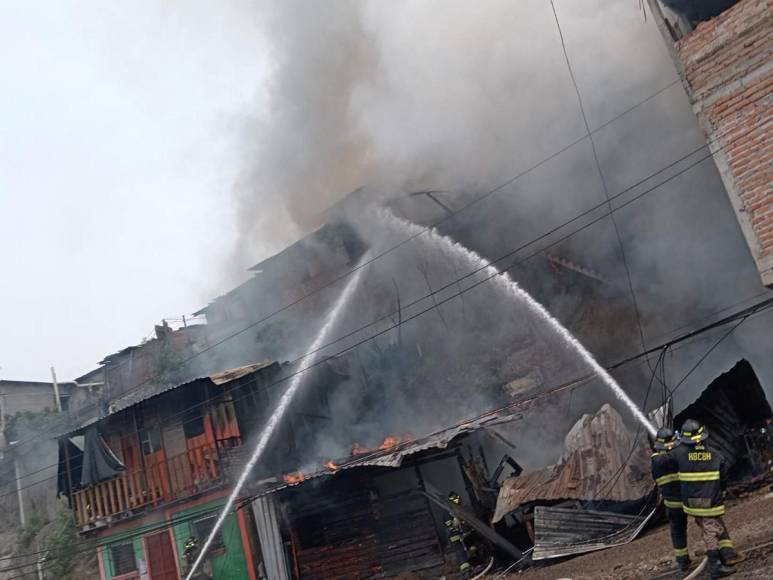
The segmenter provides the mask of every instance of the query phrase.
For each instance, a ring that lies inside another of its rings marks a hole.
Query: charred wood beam
[[[462,506],[450,503],[436,492],[424,491],[419,492],[441,508],[450,512],[455,516],[468,524],[493,544],[507,553],[516,560],[522,559],[523,554],[520,550],[499,534],[490,526],[480,520],[471,512]]]

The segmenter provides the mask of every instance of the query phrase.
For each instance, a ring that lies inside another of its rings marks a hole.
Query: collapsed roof
[[[636,442],[636,436],[628,431],[619,413],[607,403],[594,415],[584,415],[574,426],[565,438],[565,453],[557,464],[517,477],[506,480],[500,490],[493,522],[497,522],[522,505],[535,502],[551,503],[562,500],[633,502],[647,495],[654,486],[649,474],[649,454],[645,444]]]
[[[710,443],[722,453],[731,468],[737,465],[747,452],[744,435],[749,429],[763,425],[773,419],[773,412],[762,387],[750,363],[743,358],[729,370],[718,377],[707,387],[695,401],[674,417],[674,427],[679,429],[687,419],[695,419],[706,425],[709,433]]]

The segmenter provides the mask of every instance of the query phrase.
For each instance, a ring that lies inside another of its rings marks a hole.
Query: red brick
[[[698,104],[709,139],[716,142],[722,148],[731,175],[724,175],[723,179],[732,181],[733,187],[746,207],[758,247],[768,254],[773,250],[773,73],[767,73],[756,79],[750,75],[769,62],[773,47],[773,0],[743,0],[716,18],[698,25],[694,31],[678,42],[676,48],[680,57],[693,102]],[[712,96],[739,80],[741,85],[707,105]]]

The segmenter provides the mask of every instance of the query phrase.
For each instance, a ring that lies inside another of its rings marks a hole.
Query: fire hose
[[[484,575],[488,573],[493,565],[494,559],[493,555],[489,560],[488,564],[484,570],[483,570],[471,579],[472,580],[477,580],[481,579]]]
[[[693,580],[698,577],[701,573],[706,567],[708,563],[708,558],[704,557],[700,564],[687,576],[682,580]]]

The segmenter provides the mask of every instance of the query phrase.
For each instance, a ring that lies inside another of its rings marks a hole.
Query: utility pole
[[[23,499],[22,487],[21,482],[20,472],[18,462],[18,458],[14,457],[14,466],[18,499],[19,507],[19,511],[20,523],[22,527],[26,527],[26,520]]]
[[[61,413],[62,409],[57,379],[55,369],[52,365],[51,367],[51,371],[55,400],[57,412]]]

